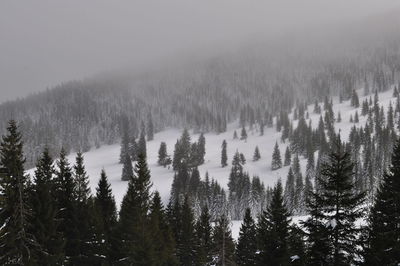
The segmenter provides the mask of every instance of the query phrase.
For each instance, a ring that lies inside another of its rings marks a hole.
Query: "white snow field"
[[[252,176],[257,174],[266,186],[273,186],[280,178],[284,184],[289,167],[284,167],[275,171],[271,170],[272,150],[277,140],[281,153],[282,161],[287,144],[280,141],[281,133],[276,131],[275,125],[271,128],[265,128],[264,135],[260,136],[257,131],[246,128],[248,136],[247,141],[232,138],[235,130],[240,138],[240,129],[237,123],[233,123],[228,126],[227,132],[219,134],[211,133],[205,133],[206,147],[205,163],[198,168],[203,179],[207,171],[210,177],[216,179],[226,190],[230,171],[230,164],[233,155],[237,150],[245,155],[247,161],[243,168]],[[122,166],[119,162],[120,144],[115,144],[94,149],[84,154],[84,159],[87,172],[90,178],[90,186],[93,194],[98,182],[101,170],[105,169],[116,200],[118,208],[126,191],[128,182],[121,180]],[[154,140],[147,142],[148,163],[151,171],[151,180],[153,184],[153,190],[159,191],[165,206],[168,202],[174,173],[172,169],[165,168],[157,164],[159,146],[162,141],[166,142],[168,153],[172,156],[176,140],[181,137],[182,130],[174,129],[168,129],[154,135]],[[349,100],[339,103],[337,98],[333,98],[334,104],[333,108],[336,117],[339,110],[341,114],[342,122],[335,124],[336,130],[340,129],[342,140],[346,140],[354,123],[348,122],[358,109],[359,119],[358,127],[365,124],[367,117],[361,116],[361,103],[366,98],[373,97],[373,94],[362,98],[363,90],[358,90],[360,108],[351,108]],[[392,97],[393,89],[379,94],[379,103],[386,111],[391,101],[394,109],[396,98]],[[222,140],[227,140],[228,166],[223,168],[220,164]],[[320,115],[313,113],[314,105],[308,106],[309,117],[306,121],[308,125],[310,119],[313,128],[318,126]],[[232,232],[235,239],[239,236],[240,221],[232,221]],[[251,161],[256,146],[258,146],[261,154],[261,159],[256,162]],[[307,160],[300,158],[301,167],[304,174]],[[72,165],[76,154],[72,154],[67,157]],[[191,134],[192,141],[197,141],[199,134]],[[294,217],[294,221],[298,221],[300,217]],[[294,121],[294,129],[297,125],[297,121]],[[33,174],[33,168],[28,172]]]

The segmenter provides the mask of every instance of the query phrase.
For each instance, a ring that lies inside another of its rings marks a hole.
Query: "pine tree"
[[[124,158],[122,173],[121,180],[124,181],[130,181],[130,180],[133,176],[133,168],[131,159],[129,155],[125,155],[125,160]]]
[[[56,200],[58,209],[57,218],[60,222],[60,224],[58,228],[65,238],[66,242],[65,247],[65,254],[69,263],[72,263],[71,260],[78,255],[80,251],[78,248],[79,237],[78,220],[76,212],[77,204],[76,186],[75,181],[72,175],[72,170],[66,157],[66,153],[63,149],[57,162],[56,181]]]
[[[149,228],[149,219],[148,215],[150,206],[150,190],[151,186],[150,177],[150,173],[147,165],[146,158],[142,152],[138,157],[138,161],[135,167],[135,171],[129,182],[128,190],[123,199],[119,215],[120,217],[117,230],[119,240],[118,249],[117,260],[122,261],[127,264],[140,265],[152,265],[154,258],[154,250],[151,239],[151,228]]]
[[[179,259],[181,265],[194,265],[197,257],[196,250],[196,240],[194,219],[192,210],[189,202],[189,198],[186,196],[183,204],[181,208],[181,217],[179,233],[179,240],[177,244],[177,255]]]
[[[279,180],[273,191],[271,202],[267,210],[263,211],[259,218],[257,226],[257,232],[259,252],[258,259],[258,265],[289,265],[288,243],[290,216],[285,206],[282,194],[282,186]]]
[[[256,146],[253,157],[253,161],[258,161],[261,157],[258,146]]]
[[[293,225],[289,227],[288,244],[288,252],[290,260],[290,265],[296,265],[301,266],[306,265],[306,256],[305,245],[304,232],[298,226],[294,225]]]
[[[166,214],[162,204],[160,196],[157,190],[154,194],[150,208],[150,220],[149,220],[151,235],[151,241],[154,248],[154,260],[152,265],[158,266],[169,265],[178,265],[177,259],[175,255],[175,243],[173,237],[172,231],[168,223]]]
[[[115,240],[114,237],[114,231],[117,224],[117,218],[116,205],[114,197],[112,194],[111,186],[108,180],[106,173],[103,168],[101,172],[101,176],[96,189],[96,194],[94,200],[94,209],[96,214],[95,229],[97,252],[98,256],[104,259],[103,264],[111,265],[112,250],[112,246]]]
[[[29,206],[27,202],[27,197],[26,193],[27,185],[27,178],[24,173],[24,161],[22,136],[15,121],[11,120],[7,128],[7,134],[2,137],[2,141],[0,145],[0,164],[3,168],[4,172],[0,177],[1,200],[0,227],[0,264],[5,265],[28,265],[34,261],[31,257],[31,253],[37,248],[37,244],[34,238],[29,232],[30,225],[29,222]]]
[[[214,264],[219,266],[223,265],[230,266],[235,266],[235,245],[233,239],[231,235],[230,227],[228,218],[223,214],[218,220],[214,228],[212,237],[214,245]]]
[[[243,125],[241,132],[241,138],[239,139],[243,140],[247,140],[247,133],[245,128]]]
[[[257,249],[256,226],[254,221],[251,215],[251,212],[249,208],[247,208],[245,214],[240,230],[239,235],[238,241],[235,254],[236,260],[237,265],[242,266],[253,266],[257,265]]]
[[[236,131],[235,129],[233,136],[234,141],[236,139],[238,139],[238,136]]]
[[[400,143],[398,140],[392,153],[392,164],[388,172],[384,176],[382,182],[377,191],[374,203],[371,210],[368,221],[368,237],[367,245],[365,249],[365,265],[397,265],[400,261],[400,234],[399,230],[400,226]]]
[[[148,141],[152,141],[154,138],[154,128],[152,116],[151,112],[150,111],[148,116],[147,131],[147,139]]]
[[[286,205],[289,212],[292,213],[294,212],[296,206],[295,203],[295,177],[293,173],[292,169],[290,166],[288,173],[285,186],[284,195],[285,205]]]
[[[289,145],[286,149],[284,157],[285,157],[284,160],[284,166],[289,166],[291,163],[291,155],[289,147]]]
[[[137,157],[138,157],[142,154],[145,158],[147,156],[147,152],[146,143],[145,133],[143,129],[142,131],[139,138],[137,153]]]
[[[122,164],[124,161],[126,154],[129,154],[130,152],[129,135],[128,130],[128,126],[126,121],[122,126],[121,133],[121,140],[120,157],[119,162]]]
[[[199,157],[198,163],[199,165],[204,164],[205,159],[204,159],[206,152],[205,148],[206,142],[206,140],[203,133],[201,133],[198,140],[198,159]]]
[[[32,254],[36,261],[40,265],[53,265],[62,264],[64,257],[64,241],[62,235],[58,230],[59,222],[56,218],[57,211],[58,211],[55,200],[55,185],[54,178],[55,170],[53,165],[53,161],[49,154],[49,150],[46,148],[37,163],[32,188],[29,196],[30,204],[32,208],[31,225],[30,231],[37,241],[41,248]]]
[[[321,175],[318,179],[318,183],[321,188],[319,194],[315,193],[311,193],[311,198],[308,204],[311,216],[305,224],[309,232],[312,245],[311,252],[314,263],[326,263],[334,265],[349,265],[353,263],[355,258],[357,242],[360,229],[356,227],[355,221],[363,216],[363,208],[360,206],[363,201],[365,195],[362,193],[354,193],[353,170],[354,165],[351,161],[349,153],[345,152],[339,137],[335,142],[327,161],[322,164],[321,169]]]
[[[158,164],[165,167],[171,163],[171,160],[168,154],[167,153],[167,147],[165,142],[161,142],[160,147],[158,153]]]
[[[272,156],[271,170],[276,170],[282,167],[282,163],[281,158],[279,147],[277,142],[276,142]]]
[[[227,154],[227,143],[224,139],[222,144],[221,159],[221,166],[224,167],[228,165],[227,162],[228,159]]]
[[[209,265],[212,261],[212,251],[213,249],[212,234],[211,217],[207,205],[202,208],[201,214],[196,224],[196,236],[198,240],[197,251],[196,250],[197,256],[197,264],[202,265]]]

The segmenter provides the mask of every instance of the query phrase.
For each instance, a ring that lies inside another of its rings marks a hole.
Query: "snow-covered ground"
[[[237,150],[245,155],[247,161],[244,168],[251,176],[258,175],[266,186],[273,186],[280,177],[284,185],[289,167],[284,167],[275,171],[271,171],[271,161],[273,148],[277,140],[280,148],[282,161],[287,144],[280,141],[281,134],[274,128],[265,128],[264,135],[260,136],[258,132],[247,129],[248,141],[233,139],[234,130],[240,136],[240,129],[237,123],[233,123],[228,126],[227,132],[219,134],[211,133],[205,134],[206,142],[206,148],[205,163],[198,168],[203,179],[206,172],[220,183],[223,187],[227,188],[230,166],[222,168],[220,164],[221,152],[221,146],[223,139],[227,141],[228,160],[229,164],[233,155]],[[121,180],[122,166],[119,162],[120,144],[115,144],[94,149],[84,154],[86,170],[90,178],[90,186],[93,194],[103,168],[104,168],[111,183],[117,204],[119,205],[127,189],[127,182]],[[154,190],[158,190],[165,204],[168,202],[174,173],[171,169],[165,168],[157,164],[159,146],[162,141],[167,143],[168,154],[172,155],[174,146],[183,131],[176,129],[168,129],[154,135],[154,140],[147,142],[148,163],[151,171],[151,178]],[[350,106],[349,100],[338,104],[338,99],[334,99],[334,108],[335,117],[340,109],[342,122],[335,124],[336,130],[340,129],[342,140],[346,140],[354,123],[349,122],[350,116],[354,116],[357,109]],[[379,94],[379,102],[387,111],[390,101],[395,108],[395,98],[391,97],[394,91],[390,90]],[[313,128],[317,127],[320,115],[313,113],[314,105],[309,105],[308,110],[310,115],[307,124],[311,118]],[[360,107],[358,111],[360,121],[357,126],[365,125],[367,117],[361,117],[361,105],[363,100],[371,96],[360,97]],[[238,236],[241,221],[232,221],[233,237]],[[256,146],[260,148],[261,159],[256,162],[251,161]],[[300,158],[301,168],[305,170],[306,162],[305,158]],[[75,153],[68,157],[71,164],[74,163]],[[197,141],[199,134],[191,135],[192,141]],[[358,90],[358,95],[362,96],[362,90]],[[33,172],[32,168],[29,172]]]

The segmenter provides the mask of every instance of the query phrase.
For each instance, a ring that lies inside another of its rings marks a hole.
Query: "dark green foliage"
[[[131,159],[129,155],[127,153],[123,161],[123,166],[121,180],[124,181],[128,181],[132,179],[133,175],[133,168]]]
[[[33,236],[29,232],[30,225],[29,220],[30,211],[26,195],[27,183],[27,179],[24,173],[24,162],[22,137],[15,121],[11,120],[7,129],[7,134],[2,137],[2,141],[0,145],[0,163],[4,170],[0,177],[1,200],[0,205],[0,264],[5,265],[28,265],[32,262],[31,257],[31,253],[38,248],[37,244]]]
[[[288,241],[289,231],[289,222],[290,224],[289,214],[284,203],[282,192],[282,186],[280,182],[278,182],[273,191],[271,202],[267,210],[263,211],[259,218],[257,226],[258,245],[259,249],[258,261],[258,265],[288,265],[289,263]]]
[[[146,143],[145,132],[143,128],[139,138],[137,152],[137,156],[143,155],[145,158],[147,155],[147,150]]]
[[[227,143],[224,139],[222,144],[221,159],[221,166],[224,167],[228,165],[227,162],[228,159],[227,154]]]
[[[160,196],[158,192],[155,192],[150,206],[149,223],[150,223],[149,227],[151,240],[154,250],[153,265],[158,266],[167,266],[178,265],[178,261],[175,255],[175,243],[172,231],[168,222],[166,214],[162,204]]]
[[[341,145],[340,137],[336,141],[327,161],[322,164],[321,169],[321,175],[318,179],[318,183],[320,187],[319,193],[311,193],[310,199],[308,206],[311,216],[305,225],[309,232],[309,240],[311,247],[309,252],[310,260],[313,264],[329,263],[335,265],[348,265],[354,263],[357,252],[357,246],[360,229],[356,227],[355,221],[363,216],[365,210],[360,206],[364,199],[364,193],[354,193],[353,172],[354,165],[351,161],[350,156]]]
[[[247,133],[245,128],[243,125],[241,132],[241,138],[239,139],[243,140],[247,140]]]
[[[253,157],[253,161],[258,161],[261,157],[258,146],[256,146]]]
[[[48,149],[46,148],[43,153],[37,164],[32,187],[29,194],[30,204],[32,211],[30,231],[37,241],[41,248],[32,254],[39,265],[58,265],[62,263],[64,258],[64,240],[62,234],[57,230],[60,222],[56,217],[58,211],[55,199],[55,184],[54,177],[55,171],[52,158],[50,157]]]
[[[196,223],[196,236],[198,240],[197,249],[196,251],[197,255],[197,265],[209,265],[212,261],[212,253],[213,249],[212,234],[211,217],[207,205],[202,209],[202,210],[199,218]]]
[[[400,142],[398,141],[394,148],[392,158],[392,165],[389,170],[384,176],[383,180],[376,194],[375,200],[368,220],[369,222],[367,245],[365,249],[365,265],[397,265],[400,261],[400,183]]]
[[[271,170],[276,170],[282,167],[282,163],[281,158],[279,147],[277,142],[276,142],[272,156]]]
[[[257,249],[257,239],[256,234],[257,232],[255,223],[251,215],[250,208],[246,209],[244,218],[240,229],[239,236],[236,248],[236,261],[237,265],[242,266],[252,266],[257,265],[257,259],[256,255]]]
[[[230,226],[228,218],[223,214],[218,220],[214,228],[212,237],[214,245],[214,263],[219,266],[222,265],[231,266],[235,265],[235,245],[233,239],[231,235]]]
[[[116,206],[110,183],[108,181],[107,176],[104,170],[101,171],[101,176],[96,189],[96,194],[94,200],[94,210],[95,216],[94,225],[96,249],[97,253],[99,257],[103,258],[102,264],[111,265],[112,249],[112,245],[114,241],[116,241],[113,237],[114,232],[117,222],[117,217]]]
[[[178,232],[179,238],[177,242],[177,255],[179,259],[181,265],[195,265],[196,259],[196,247],[197,241],[195,231],[195,226],[193,213],[189,203],[189,199],[186,195],[183,204],[181,208],[181,215],[180,228]]]
[[[284,160],[284,166],[287,166],[291,164],[291,153],[289,147],[290,146],[288,146],[285,151]]]
[[[169,166],[167,165],[171,164],[171,159],[167,152],[167,146],[165,142],[161,142],[160,147],[158,153],[158,164],[164,167]]]

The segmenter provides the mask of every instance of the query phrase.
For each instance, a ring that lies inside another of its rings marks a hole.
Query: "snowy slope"
[[[248,137],[247,141],[239,140],[233,140],[233,134],[235,129],[240,136],[240,130],[237,123],[233,123],[228,126],[227,132],[221,134],[209,133],[205,134],[206,142],[206,147],[205,164],[201,165],[199,169],[202,179],[207,171],[211,177],[215,178],[223,187],[227,188],[230,166],[223,168],[220,167],[221,145],[224,139],[228,142],[228,162],[230,162],[235,151],[237,150],[245,155],[247,162],[243,168],[251,175],[258,175],[266,186],[273,186],[280,177],[284,185],[288,170],[288,166],[275,171],[271,171],[271,161],[273,148],[277,140],[283,157],[287,143],[281,143],[280,138],[281,134],[274,128],[265,128],[264,136],[259,136],[259,132],[247,130]],[[90,180],[90,184],[93,194],[100,175],[100,171],[104,168],[112,185],[112,189],[118,206],[121,202],[127,188],[127,182],[121,181],[122,165],[118,163],[120,148],[119,144],[103,146],[101,148],[90,151],[84,154],[85,164]],[[175,143],[182,133],[180,129],[168,129],[154,135],[154,140],[147,142],[148,163],[151,170],[151,179],[153,183],[153,188],[159,191],[165,204],[168,202],[173,177],[173,173],[172,169],[168,169],[157,165],[158,150],[161,142],[164,141],[167,145],[168,153],[172,156]],[[342,140],[347,140],[351,127],[355,124],[349,122],[350,116],[354,116],[357,109],[351,107],[348,100],[338,104],[338,99],[334,99],[334,108],[335,117],[340,109],[342,122],[335,124],[336,130],[340,129]],[[394,91],[390,90],[379,94],[379,102],[387,111],[390,101],[395,107],[395,98],[391,97]],[[311,123],[313,128],[318,127],[320,114],[313,114],[313,105],[308,106],[309,118],[307,124],[311,118]],[[257,163],[252,161],[254,150],[257,145],[260,148],[261,158]],[[233,221],[233,235],[237,236],[241,222]],[[361,106],[358,110],[360,121],[357,126],[365,125],[367,117],[361,117]],[[300,158],[302,170],[304,172],[306,164],[305,158]],[[71,164],[74,163],[75,154],[72,154],[68,157]],[[197,141],[199,134],[191,135],[192,141]],[[371,96],[360,97],[360,105],[365,98],[369,98]],[[361,89],[357,94],[362,95]],[[293,127],[296,127],[296,120]],[[33,169],[28,172],[32,173]]]

